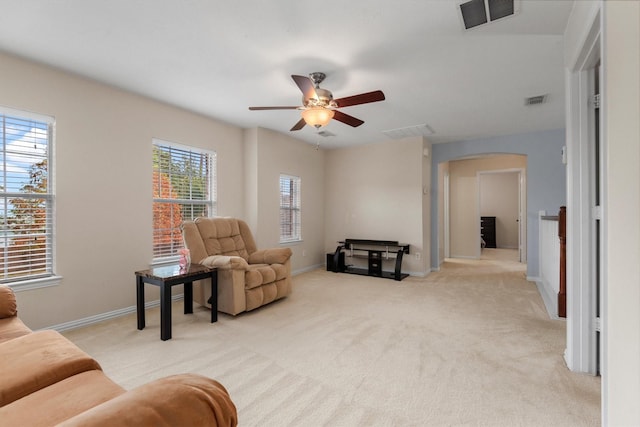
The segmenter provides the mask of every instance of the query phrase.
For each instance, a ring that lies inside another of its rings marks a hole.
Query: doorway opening
[[[517,258],[519,262],[526,262],[526,221],[524,217],[526,198],[522,197],[526,190],[524,186],[525,169],[508,169],[506,170],[482,171],[478,172],[478,198],[481,228],[479,237],[480,241],[481,254],[487,249],[493,248],[517,251]]]
[[[526,263],[526,236],[527,232],[526,215],[526,174],[527,156],[516,154],[487,154],[448,161],[438,165],[439,182],[441,183],[438,219],[438,227],[440,246],[439,258],[441,264],[447,258],[459,258],[480,259],[486,242],[483,243],[482,217],[491,217],[494,225],[492,248],[516,251],[518,262]]]

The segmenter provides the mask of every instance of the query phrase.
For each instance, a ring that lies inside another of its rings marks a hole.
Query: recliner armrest
[[[258,250],[249,256],[249,264],[284,264],[292,256],[292,252],[290,248],[273,248],[269,249]]]
[[[225,269],[239,270],[244,269],[245,271],[248,267],[248,264],[246,260],[239,256],[212,255],[207,257],[199,262],[199,264],[212,268]]]

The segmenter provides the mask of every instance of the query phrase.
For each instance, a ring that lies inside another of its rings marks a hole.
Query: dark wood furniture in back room
[[[485,243],[485,247],[490,248],[496,248],[496,216],[482,216],[481,219],[481,236]]]
[[[399,281],[410,275],[401,272],[403,255],[409,253],[410,245],[396,241],[359,239],[347,239],[341,241],[334,254],[327,254],[327,271],[341,272],[387,278]],[[344,258],[353,258],[351,259],[363,258],[367,258],[367,268],[347,264]],[[395,266],[394,271],[387,271],[383,270],[383,261],[388,259],[395,260]]]
[[[184,314],[193,314],[193,282],[199,280],[210,278],[212,289],[211,297],[208,301],[211,305],[211,323],[217,322],[217,270],[197,264],[192,264],[186,268],[182,268],[178,265],[163,266],[147,270],[136,271],[137,321],[137,327],[139,331],[145,328],[145,308],[144,287],[145,283],[160,287],[160,317],[161,339],[164,341],[172,338],[171,313],[171,287],[180,284],[184,284]]]

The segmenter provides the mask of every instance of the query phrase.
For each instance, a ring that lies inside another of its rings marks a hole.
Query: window
[[[1,223],[0,234],[0,283],[17,284],[34,283],[53,276],[53,209],[54,197],[53,192],[51,159],[54,118],[7,109],[0,109],[0,219]]]
[[[180,227],[183,221],[192,220],[198,217],[216,216],[216,193],[215,188],[216,166],[216,153],[182,146],[154,139],[153,144],[153,255],[154,261],[160,261],[164,258],[169,258],[177,256],[178,250],[184,246]]]
[[[300,196],[301,178],[287,175],[280,175],[280,243],[302,240],[301,231],[301,211]]]

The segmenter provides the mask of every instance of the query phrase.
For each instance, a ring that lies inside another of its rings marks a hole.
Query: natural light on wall
[[[53,235],[53,214],[54,196],[51,158],[54,127],[54,119],[50,117],[2,108],[0,112],[0,180],[0,218],[2,222],[2,231],[0,235],[0,249],[2,253],[0,264],[0,283],[34,286],[35,281],[49,280],[54,276],[53,267],[54,240]]]
[[[176,257],[179,249],[183,247],[183,241],[181,229],[182,222],[200,217],[214,216],[217,210],[216,195],[216,152],[184,146],[153,138],[153,256],[156,263]]]
[[[285,242],[298,241],[302,240],[301,231],[301,217],[300,194],[301,180],[299,177],[281,174],[280,177],[280,243]]]

